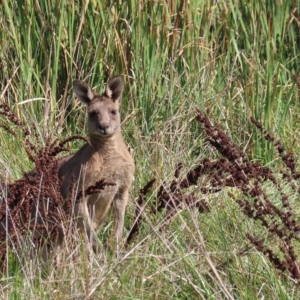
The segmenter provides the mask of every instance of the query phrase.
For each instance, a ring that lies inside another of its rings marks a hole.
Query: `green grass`
[[[73,98],[72,79],[84,79],[101,92],[108,77],[121,73],[125,75],[126,85],[122,106],[123,132],[126,140],[134,151],[136,166],[135,182],[131,195],[132,200],[136,200],[140,189],[152,178],[157,178],[154,189],[147,199],[153,202],[160,183],[171,183],[177,164],[182,161],[186,166],[183,172],[190,170],[205,157],[215,158],[219,155],[208,145],[203,131],[194,119],[196,107],[205,111],[213,123],[218,123],[235,142],[252,158],[277,169],[277,159],[273,148],[249,122],[251,115],[259,120],[267,130],[273,131],[289,151],[297,155],[299,151],[299,89],[296,83],[299,79],[300,27],[300,4],[295,0],[279,1],[199,1],[106,1],[98,0],[84,1],[15,1],[11,0],[1,3],[0,20],[0,64],[1,102],[7,101],[19,117],[27,123],[34,122],[39,127],[40,141],[35,143],[43,145],[44,138],[50,135],[61,138],[71,134],[83,134],[85,126],[84,110]],[[233,189],[233,196],[226,190],[208,197],[211,213],[199,214],[192,210],[182,211],[161,233],[159,229],[163,215],[153,216],[146,207],[143,226],[133,243],[117,258],[105,253],[100,260],[74,240],[76,261],[70,248],[65,254],[63,264],[51,268],[47,277],[42,276],[39,265],[28,261],[1,278],[0,285],[0,299],[94,299],[299,299],[299,292],[292,279],[277,272],[267,258],[253,248],[246,239],[246,232],[255,232],[258,236],[267,238],[265,230],[245,216],[235,202],[238,192]],[[19,141],[0,130],[0,178],[16,179],[33,167],[27,158]],[[135,202],[131,201],[126,218],[127,232],[133,222]],[[109,222],[100,237],[105,240],[111,227]],[[290,199],[296,210],[298,197],[295,193]],[[74,151],[80,147],[80,143],[73,144]],[[199,200],[206,196],[199,193]],[[204,181],[198,184],[210,185]]]

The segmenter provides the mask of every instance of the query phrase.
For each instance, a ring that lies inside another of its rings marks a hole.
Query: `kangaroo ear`
[[[91,87],[86,83],[82,81],[78,80],[74,80],[73,83],[74,90],[76,95],[81,102],[86,105],[90,105],[90,104],[93,99],[95,95]]]
[[[124,80],[122,75],[118,75],[108,80],[107,84],[106,85],[105,92],[104,94],[108,97],[112,99],[113,101],[117,101],[120,100],[121,97],[123,92],[124,86]]]

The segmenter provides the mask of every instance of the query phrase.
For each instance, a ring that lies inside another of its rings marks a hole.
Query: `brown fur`
[[[106,186],[102,192],[82,198],[81,202],[77,205],[76,210],[79,219],[78,225],[93,241],[94,247],[97,233],[109,210],[112,206],[114,215],[114,235],[117,243],[121,242],[124,223],[125,210],[128,200],[128,195],[134,175],[134,161],[128,151],[121,135],[119,105],[123,90],[123,76],[117,76],[110,79],[107,83],[105,91],[102,95],[97,94],[84,82],[76,80],[73,83],[75,92],[79,100],[87,106],[88,118],[88,131],[90,144],[85,144],[78,152],[71,156],[60,159],[59,176],[62,179],[61,192],[64,198],[68,197],[71,183],[75,178],[79,185],[79,190],[84,190],[101,179],[115,183],[115,186]]]

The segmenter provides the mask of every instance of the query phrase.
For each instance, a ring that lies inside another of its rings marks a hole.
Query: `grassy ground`
[[[221,155],[209,143],[203,127],[195,119],[197,109],[202,110],[213,124],[218,124],[252,161],[259,161],[272,169],[276,177],[281,178],[280,172],[284,167],[272,144],[266,141],[249,119],[253,116],[258,120],[280,140],[290,154],[299,154],[299,101],[300,1],[243,1],[182,1],[178,0],[158,1],[32,1],[10,1],[1,3],[0,22],[0,64],[1,102],[6,101],[26,124],[36,123],[40,139],[31,138],[35,145],[43,147],[46,136],[63,138],[71,134],[83,134],[85,126],[84,109],[73,98],[72,79],[84,79],[101,92],[108,77],[124,73],[126,84],[122,106],[123,132],[126,140],[133,150],[137,169],[126,220],[125,236],[132,227],[139,192],[152,177],[156,179],[153,187],[147,195],[141,228],[127,248],[123,247],[118,257],[105,253],[98,258],[80,241],[70,239],[70,246],[62,255],[63,263],[50,267],[46,277],[37,263],[28,259],[21,264],[11,263],[10,270],[0,281],[0,299],[299,299],[298,280],[288,271],[280,272],[265,254],[255,248],[246,236],[249,232],[259,238],[283,260],[284,254],[277,249],[281,242],[258,221],[246,215],[236,201],[244,198],[240,189],[232,187],[222,189],[215,193],[205,194],[199,189],[212,186],[210,179],[201,178],[193,188],[198,200],[205,199],[211,211],[203,214],[192,208],[179,209],[173,219],[162,227],[165,221],[164,210],[154,216],[150,206],[157,201],[157,194],[161,185],[170,186],[178,163],[184,163],[181,178],[199,164],[203,158],[216,159]],[[19,140],[2,130],[0,134],[0,181],[17,179],[34,167],[27,157]],[[289,181],[281,180],[283,188],[288,195],[295,219],[299,223],[298,192],[290,187]],[[276,186],[264,181],[263,187],[272,203],[283,211]],[[101,234],[101,240],[106,240],[111,226],[109,220]],[[299,243],[296,238],[293,243],[298,263]],[[81,141],[72,144],[74,151],[80,147]],[[299,188],[297,179],[294,184]]]

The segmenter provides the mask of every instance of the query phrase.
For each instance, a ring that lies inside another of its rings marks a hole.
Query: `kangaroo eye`
[[[96,112],[94,111],[90,112],[89,113],[89,117],[92,118],[96,116]]]
[[[115,110],[111,110],[111,114],[114,115],[118,114],[117,113],[117,111]]]

